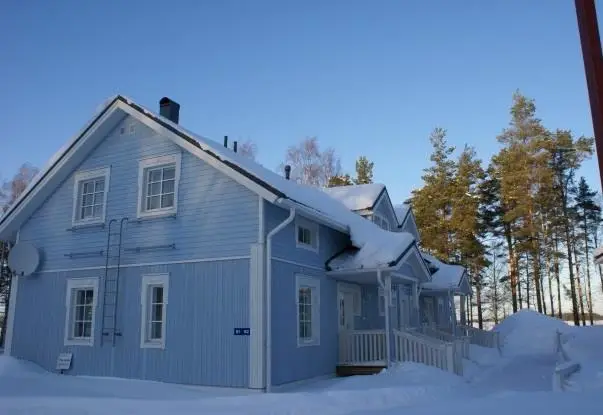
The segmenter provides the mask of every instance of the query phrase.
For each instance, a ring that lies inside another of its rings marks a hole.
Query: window
[[[142,160],[139,168],[139,190],[138,217],[174,214],[177,209],[178,187],[180,172],[180,165],[181,155],[179,154],[165,156]]]
[[[73,226],[78,225],[98,223],[103,223],[105,218],[107,195],[109,184],[110,168],[103,168],[92,170],[75,173],[74,190],[73,217]]]
[[[390,230],[390,226],[389,222],[386,218],[381,215],[377,213],[373,213],[373,222],[378,226],[385,230]]]
[[[300,275],[297,275],[297,288],[296,297],[297,307],[298,327],[297,332],[298,346],[320,345],[320,286],[319,279]]]
[[[141,347],[148,347],[165,348],[166,320],[166,312],[168,295],[169,279],[169,274],[157,274],[155,275],[145,275],[142,280],[141,301],[141,314],[142,318],[141,325]]]
[[[307,249],[318,252],[319,240],[319,228],[317,224],[305,219],[301,218],[296,218],[296,247]]]
[[[67,281],[66,306],[65,337],[64,341],[65,345],[79,345],[92,346],[94,342],[95,319],[97,302],[98,282],[97,278],[89,279],[71,279]]]

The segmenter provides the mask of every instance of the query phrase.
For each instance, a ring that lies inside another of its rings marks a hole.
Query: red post
[[[598,161],[601,184],[603,189],[603,56],[602,52],[595,5],[595,0],[575,0],[576,13],[583,57],[586,78],[591,110],[597,157]]]

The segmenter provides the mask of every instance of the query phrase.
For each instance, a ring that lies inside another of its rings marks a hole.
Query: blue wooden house
[[[471,294],[463,268],[427,258],[419,249],[419,237],[410,208],[394,208],[384,185],[371,185],[324,191],[298,184],[237,153],[236,142],[232,148],[189,132],[179,125],[179,104],[165,97],[160,100],[158,114],[120,95],[109,100],[89,122],[51,160],[0,220],[0,239],[11,242],[14,266],[5,352],[55,371],[58,357],[70,356],[64,374],[122,377],[189,384],[270,390],[290,383],[345,372],[346,368],[381,368],[394,361],[415,360],[459,373],[462,369],[462,343],[474,332],[462,325],[465,311],[457,312],[452,298]],[[365,204],[346,202],[354,192],[364,194]]]

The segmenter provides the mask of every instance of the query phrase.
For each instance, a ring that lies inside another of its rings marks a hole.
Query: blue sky
[[[496,135],[507,125],[512,92],[517,88],[537,101],[539,115],[549,127],[570,128],[578,134],[593,134],[573,2],[568,0],[540,1],[359,1],[273,1],[269,0],[84,2],[35,0],[24,2],[7,2],[3,7],[0,77],[4,97],[0,100],[2,153],[1,178],[9,178],[23,161],[40,166],[91,117],[96,108],[108,97],[119,92],[155,109],[160,98],[167,94],[181,104],[181,124],[219,142],[224,134],[239,140],[253,139],[259,147],[258,161],[275,169],[284,157],[286,147],[307,136],[317,136],[322,146],[336,148],[346,170],[353,170],[355,158],[363,154],[375,162],[375,180],[387,184],[394,202],[403,201],[419,183],[422,171],[428,164],[430,130],[439,125],[448,130],[450,143],[462,148],[465,143],[475,146],[482,159],[497,151]],[[593,159],[582,170],[593,186],[600,190],[597,166]]]

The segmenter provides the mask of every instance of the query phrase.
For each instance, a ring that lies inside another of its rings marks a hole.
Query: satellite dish
[[[18,276],[29,276],[37,270],[40,260],[40,256],[38,251],[35,246],[30,243],[25,242],[23,243],[18,243],[10,249],[8,260],[8,265]]]

